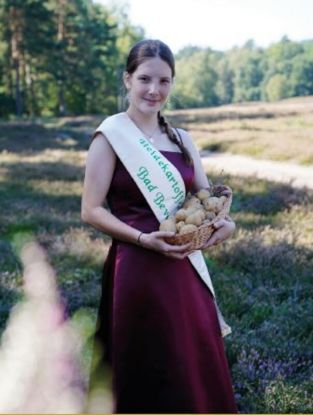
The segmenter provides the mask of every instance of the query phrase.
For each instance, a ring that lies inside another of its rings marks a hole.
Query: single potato
[[[207,189],[200,189],[202,190],[198,191],[196,195],[198,199],[202,201],[210,197],[211,195],[209,190]]]
[[[177,232],[180,232],[181,228],[185,226],[185,222],[183,221],[179,221],[181,222],[176,223],[176,228]]]
[[[192,225],[200,226],[202,223],[203,218],[202,213],[200,210],[197,211],[187,217],[185,221],[186,224],[194,224]]]
[[[177,233],[176,232],[176,222],[174,218],[175,217],[170,217],[162,222],[161,223],[159,229],[161,231],[168,231]]]

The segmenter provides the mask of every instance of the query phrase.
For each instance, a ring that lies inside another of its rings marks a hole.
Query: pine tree
[[[16,115],[20,117],[23,113],[30,114],[38,113],[39,109],[36,105],[36,90],[34,85],[38,73],[42,71],[44,67],[45,57],[47,50],[51,44],[51,36],[52,32],[51,19],[51,13],[46,6],[46,0],[1,0],[0,7],[0,13],[2,25],[2,37],[6,44],[5,59],[5,64],[8,69],[7,78],[7,82],[10,86],[13,97],[14,95]]]

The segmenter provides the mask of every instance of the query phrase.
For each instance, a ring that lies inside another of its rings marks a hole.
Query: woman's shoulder
[[[93,134],[92,139],[93,140],[96,138],[100,138],[101,141],[104,142],[108,143],[109,141],[108,136],[108,132],[113,128],[117,126],[121,120],[125,118],[125,112],[120,112],[122,113],[118,113],[105,117],[98,126],[95,130]]]
[[[95,131],[94,135],[93,135],[91,143],[90,142],[89,152],[95,152],[103,156],[104,154],[108,155],[108,154],[115,158],[115,153],[110,143],[105,134],[101,131]]]
[[[190,140],[191,138],[189,132],[181,128],[174,127],[174,129],[173,127],[174,132],[178,133],[182,139]]]
[[[100,132],[104,135],[107,130],[110,130],[110,128],[115,127],[118,125],[121,120],[125,119],[125,113],[123,112],[121,113],[119,113],[111,115],[108,116],[103,119],[96,129],[94,134],[98,133],[96,132]]]
[[[175,128],[174,130],[178,133],[184,145],[188,148],[194,147],[194,144],[191,136],[188,131],[185,130],[181,128]]]

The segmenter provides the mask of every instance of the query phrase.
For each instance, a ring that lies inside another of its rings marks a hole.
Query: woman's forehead
[[[156,75],[168,77],[172,77],[172,71],[168,63],[158,57],[152,57],[154,58],[149,58],[142,62],[137,68],[135,72],[140,73],[148,73],[152,75]]]

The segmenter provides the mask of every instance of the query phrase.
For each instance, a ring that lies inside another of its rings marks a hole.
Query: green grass
[[[311,300],[313,263],[313,193],[251,178],[224,176],[223,181],[231,186],[234,192],[232,214],[237,224],[237,230],[232,238],[220,246],[213,248],[205,254],[215,287],[220,306],[227,321],[232,327],[233,333],[225,339],[235,390],[240,411],[252,413],[312,413],[312,357],[313,309]],[[79,310],[88,310],[94,316],[98,306],[101,282],[101,269],[109,244],[109,238],[82,224],[79,216],[84,164],[91,131],[98,123],[98,119],[87,117],[80,119],[56,119],[34,124],[25,123],[21,129],[19,124],[3,124],[0,133],[1,164],[0,169],[0,195],[1,201],[0,224],[0,293],[1,299],[0,328],[3,329],[12,307],[22,296],[22,268],[18,253],[17,241],[30,236],[35,238],[46,250],[58,278],[59,286],[68,306],[69,313],[79,320]],[[231,123],[238,123],[238,130],[250,133],[252,117],[242,120],[240,112],[233,112],[232,118],[221,117],[213,122],[203,120],[203,130],[210,131],[213,127],[225,132],[232,130]],[[257,118],[259,131],[265,131],[275,127],[275,115],[272,107],[263,107],[263,120]],[[308,128],[301,114],[288,123],[295,128]],[[297,154],[298,160],[310,157],[307,150]],[[230,138],[220,144],[222,148],[232,142]],[[248,111],[255,113],[256,109],[250,106]],[[218,179],[210,174],[213,181]]]

